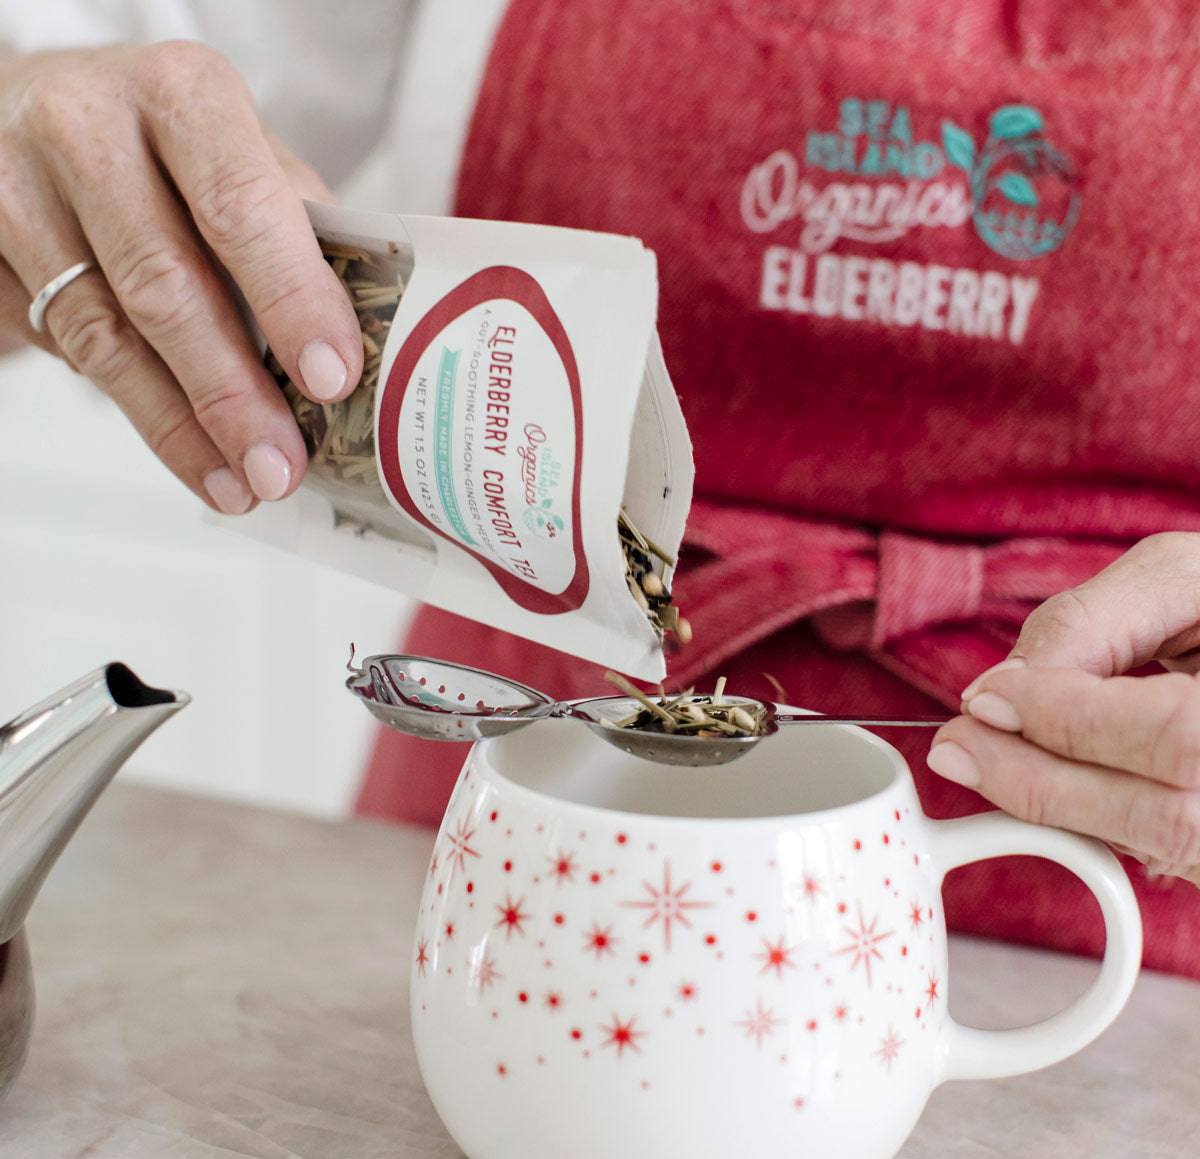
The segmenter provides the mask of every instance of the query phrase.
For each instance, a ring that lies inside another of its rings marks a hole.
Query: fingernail
[[[1021,721],[1013,705],[998,694],[989,691],[976,694],[965,702],[965,709],[968,714],[998,729],[1009,732],[1019,732],[1021,728]]]
[[[253,495],[227,466],[210,471],[204,478],[203,483],[205,489],[212,500],[223,513],[234,515],[245,513],[253,501]]]
[[[980,770],[975,760],[963,747],[952,741],[942,741],[932,747],[927,757],[928,767],[937,774],[958,784],[973,788],[978,787],[981,782]]]
[[[312,340],[304,347],[299,357],[298,364],[304,387],[310,396],[321,401],[332,399],[342,391],[347,379],[347,367],[335,350],[324,341]]]
[[[268,443],[260,443],[249,449],[243,461],[243,468],[254,494],[262,500],[270,501],[280,499],[287,491],[291,476],[291,468],[287,459],[278,448]]]
[[[1027,662],[1024,658],[1017,656],[1010,656],[982,673],[965,688],[961,694],[961,700],[966,701],[973,697],[984,680],[994,673],[1005,670],[1017,668],[1024,668],[1028,666]]]

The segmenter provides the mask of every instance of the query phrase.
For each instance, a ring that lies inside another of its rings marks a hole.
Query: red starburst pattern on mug
[[[642,928],[647,928],[660,920],[663,925],[665,950],[670,950],[672,922],[677,922],[686,927],[692,927],[686,912],[691,909],[712,907],[714,903],[710,901],[698,901],[686,899],[684,895],[691,889],[692,882],[688,881],[672,889],[670,862],[664,861],[662,887],[656,887],[646,880],[641,884],[650,895],[649,899],[620,902],[624,907],[645,909],[650,912]]]
[[[894,931],[875,932],[879,918],[874,916],[868,924],[864,916],[861,901],[857,904],[858,916],[858,927],[844,926],[844,930],[851,940],[849,944],[835,951],[838,955],[851,953],[855,954],[849,970],[853,971],[862,961],[865,970],[868,986],[872,986],[872,976],[871,969],[873,960],[882,960],[882,954],[878,948],[878,943],[892,936]]]
[[[469,822],[463,818],[459,818],[456,822],[455,833],[446,833],[446,839],[450,846],[449,859],[451,866],[451,879],[456,869],[465,872],[465,859],[468,855],[477,858],[481,857],[480,853],[471,847],[469,843],[477,830],[469,827]]]
[[[940,996],[938,990],[940,982],[936,975],[924,970],[926,974],[927,985],[923,993],[926,998],[926,1009],[930,1011]]]
[[[530,919],[530,915],[520,910],[524,902],[524,897],[515,902],[512,901],[510,893],[506,891],[505,902],[501,904],[497,903],[496,907],[501,913],[501,919],[495,923],[495,927],[504,927],[506,941],[510,938],[514,930],[524,937],[525,933],[521,923]]]
[[[746,1036],[755,1038],[757,1047],[762,1048],[764,1038],[772,1036],[776,1026],[782,1025],[785,1020],[781,1018],[775,1018],[773,1009],[765,1007],[761,997],[757,997],[755,1011],[746,1010],[744,1019],[735,1021],[733,1025],[745,1028]]]
[[[498,979],[504,977],[496,969],[496,964],[488,952],[486,944],[476,947],[471,959],[471,979],[482,995],[489,985],[494,985]]]
[[[805,873],[798,882],[794,883],[792,889],[793,895],[812,903],[816,901],[823,891],[822,881],[816,874]]]
[[[504,1019],[518,1015],[532,1035],[558,1035],[580,1066],[604,1045],[610,1058],[635,1053],[640,1061],[619,1068],[633,1083],[657,1053],[658,1027],[673,1027],[701,1045],[713,1037],[714,1026],[755,1042],[755,1060],[792,1064],[822,1034],[866,1033],[856,1052],[858,1067],[893,1069],[907,1044],[897,1022],[920,1044],[944,997],[945,982],[933,971],[937,959],[921,951],[938,929],[922,883],[909,878],[908,852],[902,853],[903,871],[883,862],[878,821],[858,843],[866,869],[841,872],[802,852],[797,864],[779,863],[765,893],[738,877],[739,847],[697,857],[674,848],[657,855],[642,835],[605,826],[592,833],[555,832],[547,825],[538,845],[524,842],[534,825],[506,815],[510,837],[522,838],[523,859],[501,826],[487,826],[490,804],[478,796],[453,810],[431,866],[429,914],[415,948],[416,975],[445,984],[443,959],[450,959],[450,940],[476,949],[454,962],[453,974],[468,973],[483,1013]],[[812,988],[813,1008],[798,1014],[781,1005],[785,987],[801,976]],[[496,1060],[510,1076],[530,1060],[556,1062],[539,1040],[529,1042],[529,1058]],[[799,915],[820,923],[816,938],[790,943],[788,922]],[[580,851],[589,846],[634,860],[620,869],[596,857],[584,867]],[[460,878],[482,886],[472,897],[449,885],[470,857],[482,862]],[[693,964],[713,973],[681,976],[679,955],[707,949]],[[634,1014],[627,1007],[634,982],[647,1007]],[[741,988],[720,973],[721,959],[744,980]],[[643,911],[628,920],[603,908],[612,905]],[[794,1088],[784,1097],[802,1107],[809,1092]],[[538,969],[525,978],[527,949]],[[892,848],[904,844],[899,830],[889,832]],[[582,944],[565,927],[573,922],[580,931]],[[587,955],[571,962],[573,946]],[[749,859],[761,873],[761,853]],[[854,834],[842,838],[845,852]]]
[[[899,1048],[904,1045],[904,1040],[899,1037],[893,1027],[889,1024],[888,1033],[885,1038],[881,1040],[881,1045],[874,1053],[887,1067],[890,1073],[893,1064],[899,1053]]]
[[[765,974],[774,968],[777,978],[781,979],[784,967],[793,969],[797,968],[797,964],[791,960],[790,955],[795,952],[794,947],[785,947],[786,936],[781,934],[777,942],[773,945],[766,937],[762,938],[764,950],[751,956],[764,962],[759,975]]]
[[[574,882],[574,873],[580,868],[574,858],[574,854],[565,853],[560,849],[556,856],[548,858],[556,881],[560,885]]]
[[[919,929],[925,919],[922,904],[918,901],[913,901],[910,905],[910,910],[909,919],[914,930]]]
[[[619,940],[612,935],[612,925],[601,929],[598,923],[593,922],[593,928],[585,934],[585,949],[594,951],[598,960],[606,953],[615,956],[614,944]]]
[[[600,1025],[599,1027],[608,1037],[601,1042],[602,1047],[616,1045],[618,1058],[623,1057],[623,1052],[627,1047],[639,1054],[641,1049],[638,1045],[636,1039],[645,1036],[648,1032],[635,1029],[636,1015],[629,1018],[624,1024],[614,1012],[611,1026]]]

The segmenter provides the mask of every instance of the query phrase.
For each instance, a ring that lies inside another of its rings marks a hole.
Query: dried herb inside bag
[[[379,478],[375,446],[375,403],[384,346],[404,288],[406,272],[394,251],[386,254],[324,241],[320,242],[324,256],[343,283],[356,311],[361,328],[364,357],[363,373],[355,390],[342,401],[322,404],[311,401],[300,392],[268,349],[265,362],[282,390],[304,437],[309,459],[307,474],[308,482],[331,499],[340,518],[351,518],[365,529],[384,534],[395,533],[402,525],[397,517],[389,517],[392,507]]]

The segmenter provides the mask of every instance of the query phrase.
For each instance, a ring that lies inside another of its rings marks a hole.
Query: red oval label
[[[558,614],[581,607],[589,589],[589,572],[583,551],[579,495],[582,459],[582,404],[578,369],[566,331],[539,283],[524,270],[497,265],[478,272],[443,297],[417,323],[401,347],[384,383],[377,423],[377,445],[381,472],[394,502],[421,525],[455,545],[469,550],[486,568],[506,595],[521,607],[540,614]],[[431,371],[433,346],[458,319],[481,309],[480,333],[491,327],[484,378],[468,386],[470,428],[456,429],[452,422],[459,352],[443,344],[440,366]],[[529,414],[531,400],[570,415],[571,430],[559,434],[570,448],[569,505],[569,560],[556,540],[564,520],[554,509],[562,483],[546,450],[547,433],[541,421],[511,422],[516,413]],[[570,399],[545,398],[547,375],[536,370],[550,357]],[[523,368],[542,381],[540,400],[529,399],[530,380],[519,377]],[[507,304],[515,307],[507,325],[497,322]],[[521,361],[519,340],[531,356]],[[526,338],[529,320],[539,332]]]

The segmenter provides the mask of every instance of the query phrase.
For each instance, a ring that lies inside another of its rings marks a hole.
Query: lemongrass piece
[[[614,684],[639,701],[647,709],[662,720],[667,727],[673,729],[675,723],[673,717],[660,706],[655,703],[623,676],[611,670],[607,670],[604,674],[605,679]]]

